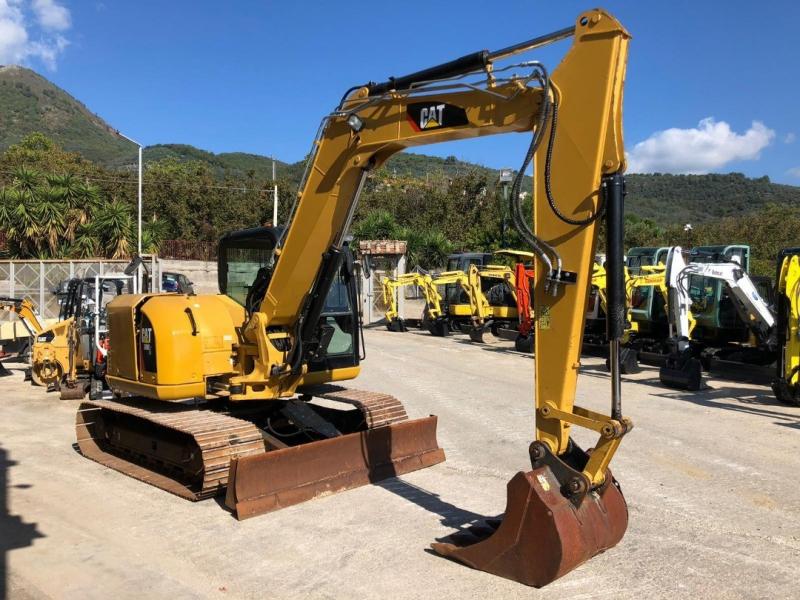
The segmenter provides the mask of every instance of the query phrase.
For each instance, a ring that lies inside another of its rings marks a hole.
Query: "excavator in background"
[[[459,270],[441,272],[431,281],[434,288],[443,287],[445,293],[443,298],[438,292],[436,296],[431,296],[433,302],[428,308],[427,328],[432,335],[439,337],[445,337],[453,330],[461,331],[464,327],[469,325],[474,311],[473,304],[473,296],[468,275],[465,271]]]
[[[5,339],[2,343],[2,352],[0,352],[0,359],[14,358],[18,359],[29,354],[31,341],[45,327],[33,304],[28,298],[22,298],[0,297],[0,312],[4,312],[14,314],[27,335],[21,335],[15,330],[12,341],[16,351],[12,353],[7,352]],[[11,372],[7,370],[2,361],[0,360],[0,377],[11,375]]]
[[[534,342],[533,338],[534,318],[531,299],[533,294],[534,276],[533,260],[536,254],[526,251],[503,249],[494,252],[494,256],[506,256],[515,260],[514,269],[515,294],[518,322],[514,336],[515,351],[532,354]],[[500,330],[501,337],[504,331]]]
[[[31,352],[31,379],[33,384],[59,390],[61,399],[82,399],[88,388],[94,387],[94,392],[99,392],[97,382],[102,383],[108,346],[106,314],[106,306],[114,297],[135,291],[135,277],[121,273],[74,278],[69,281],[60,304],[59,320],[52,325],[43,328],[37,333]]]
[[[588,354],[608,357],[607,323],[606,318],[608,308],[607,287],[607,275],[605,266],[595,261],[592,266],[591,287],[586,317],[586,324],[582,344],[583,351]],[[629,318],[629,308],[632,284],[632,279],[625,268],[625,297],[624,332],[621,341],[622,345],[620,351],[620,370],[622,374],[630,374],[639,372],[638,357],[638,351],[628,345],[631,339],[631,334],[636,331],[636,324],[631,322]]]
[[[468,277],[472,313],[467,332],[471,341],[483,344],[485,331],[490,330],[494,336],[499,337],[499,328],[507,329],[518,322],[516,290],[517,285],[514,271],[509,267],[502,265],[486,265],[482,266],[472,265],[469,270]]]
[[[777,294],[776,303],[776,343],[778,350],[775,378],[772,383],[772,389],[777,399],[782,403],[793,406],[800,406],[800,247],[782,249],[777,258],[776,287]]]
[[[632,423],[622,412],[618,345],[624,327],[623,212],[625,155],[622,136],[622,99],[629,34],[613,16],[597,8],[581,13],[572,26],[496,51],[480,51],[409,75],[350,87],[335,110],[323,119],[285,231],[262,229],[231,233],[219,243],[220,295],[121,295],[108,306],[111,336],[107,378],[115,399],[82,403],[75,424],[80,452],[92,459],[192,500],[227,491],[225,503],[240,519],[435,464],[445,459],[436,441],[436,417],[408,420],[400,402],[388,394],[359,391],[334,384],[357,377],[362,349],[356,285],[347,235],[366,176],[404,148],[503,133],[531,133],[531,141],[509,196],[511,217],[524,242],[535,254],[535,439],[528,450],[533,470],[518,472],[509,482],[504,517],[432,545],[435,552],[463,564],[534,586],[545,585],[620,542],[629,521],[626,502],[608,466]],[[611,406],[606,415],[574,404],[591,265],[603,217],[607,231]],[[570,37],[574,42],[553,72],[536,60],[499,63],[515,55]],[[521,187],[530,162],[534,161],[533,228],[527,219]],[[592,452],[582,450],[570,435],[573,425],[598,434]]]
[[[425,301],[425,305],[420,323],[423,327],[430,321],[431,317],[441,313],[440,302],[441,298],[433,282],[433,278],[428,273],[410,272],[394,278],[384,276],[381,281],[382,296],[383,302],[387,309],[385,313],[387,329],[394,332],[403,332],[407,331],[406,319],[400,316],[398,310],[397,294],[404,286],[417,286],[421,291]]]
[[[666,385],[695,391],[701,388],[701,370],[746,371],[755,367],[765,367],[775,362],[777,353],[775,317],[768,301],[761,296],[754,281],[743,267],[741,255],[722,262],[708,262],[709,256],[705,256],[706,262],[698,262],[698,249],[691,250],[689,264],[684,261],[680,248],[670,248],[670,258],[667,262],[667,281],[670,295],[669,310],[671,350],[666,364],[660,371],[661,382]],[[701,316],[705,313],[719,314],[724,311],[732,311],[749,335],[742,342],[740,335],[735,337],[711,338],[702,335]],[[718,261],[722,255],[715,253],[710,258]],[[717,306],[717,310],[709,310],[710,303]],[[730,305],[727,309],[721,300]]]

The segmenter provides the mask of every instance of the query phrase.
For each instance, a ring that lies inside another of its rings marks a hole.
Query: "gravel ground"
[[[625,378],[623,408],[637,425],[625,439],[612,466],[629,502],[630,526],[621,544],[540,591],[449,562],[426,551],[430,542],[481,517],[503,512],[506,482],[518,470],[528,470],[527,447],[533,436],[532,357],[512,352],[509,341],[477,346],[458,335],[442,340],[416,331],[398,335],[374,328],[366,332],[368,357],[355,387],[391,393],[403,400],[411,417],[439,414],[439,440],[448,461],[428,469],[239,523],[213,500],[192,504],[88,461],[72,449],[75,402],[62,400],[22,381],[21,370],[0,383],[0,554],[5,554],[5,591],[10,598],[430,598],[766,598],[798,597],[797,566],[800,562],[800,497],[791,473],[800,470],[800,409],[778,405],[768,388],[712,379],[700,394],[661,389],[655,368]],[[608,377],[600,359],[585,357],[579,384],[577,403],[606,412],[608,403]],[[592,437],[576,431],[577,440],[587,446]]]

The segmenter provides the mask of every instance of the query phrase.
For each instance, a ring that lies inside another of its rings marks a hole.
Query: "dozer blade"
[[[478,569],[532,586],[541,587],[564,575],[596,555],[614,546],[622,539],[627,527],[628,517],[627,506],[621,491],[609,472],[604,485],[586,496],[578,507],[561,493],[558,481],[549,467],[545,466],[526,472],[519,472],[508,482],[506,511],[501,521],[487,520],[488,532],[483,528],[477,529],[475,535],[452,535],[453,543],[433,543],[432,548],[439,554]]]
[[[437,417],[432,416],[420,419],[407,420],[359,432],[273,451],[264,454],[237,458],[231,461],[226,499],[226,504],[240,520],[276,510],[321,496],[343,491],[434,465],[444,461],[445,456],[436,439]]]

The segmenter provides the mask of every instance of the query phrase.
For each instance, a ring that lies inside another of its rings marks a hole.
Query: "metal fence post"
[[[15,263],[11,260],[9,264],[10,266],[9,272],[10,276],[10,288],[9,293],[11,297],[15,297],[15,276],[16,278],[15,269]]]
[[[44,311],[45,301],[45,265],[43,261],[39,261],[39,300],[38,309],[41,315]]]

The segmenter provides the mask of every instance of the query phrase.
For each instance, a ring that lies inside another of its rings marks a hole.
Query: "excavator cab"
[[[749,337],[747,324],[740,318],[733,299],[722,281],[693,274],[689,279],[689,291],[692,301],[692,310],[697,322],[692,338],[707,345],[715,345],[747,342]],[[750,246],[745,245],[714,245],[694,247],[690,253],[690,263],[719,263],[734,262],[740,265],[745,272],[749,271]]]
[[[309,372],[320,372],[359,366],[361,321],[358,314],[358,291],[352,254],[346,246],[338,272],[334,275],[317,323],[318,345],[310,356],[308,367]],[[275,265],[275,249],[284,230],[280,228],[259,227],[228,233],[220,240],[218,254],[218,285],[221,292],[244,307],[251,314],[262,301]]]
[[[668,337],[669,329],[665,304],[662,296],[654,286],[637,286],[631,293],[631,320],[637,324],[638,331],[649,337],[662,339]],[[626,265],[628,272],[631,276],[636,276],[642,273],[643,267],[651,267],[665,263],[669,247],[634,247],[629,249],[626,258]]]

